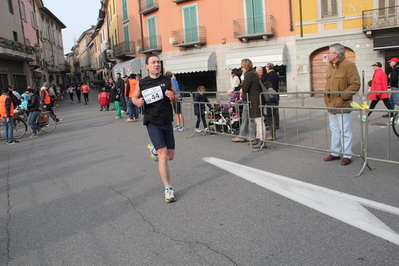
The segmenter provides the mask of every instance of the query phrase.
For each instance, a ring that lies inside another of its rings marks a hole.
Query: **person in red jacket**
[[[109,111],[110,100],[109,99],[109,95],[106,91],[105,93],[105,88],[103,88],[101,93],[98,96],[98,98],[100,106],[100,111],[103,111],[103,109],[107,111]]]
[[[375,92],[375,93],[372,91],[387,91],[388,89],[387,75],[385,73],[382,69],[382,65],[380,62],[376,62],[376,63],[372,65],[374,69],[374,74],[372,79],[372,83],[368,100],[371,100],[370,108],[368,109],[374,109],[377,104],[381,99],[388,110],[389,110],[393,109],[390,102],[389,97],[389,93],[379,92]],[[366,118],[365,114],[362,117],[362,121],[366,123],[367,117],[371,115],[372,111],[369,111]],[[390,117],[393,117],[392,113],[390,113]],[[360,117],[360,113],[358,116]]]
[[[90,88],[88,84],[83,84],[81,87],[81,91],[82,91],[84,98],[85,104],[86,106],[89,101],[89,96],[88,98]]]

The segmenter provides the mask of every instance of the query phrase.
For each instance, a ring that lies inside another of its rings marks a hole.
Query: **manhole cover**
[[[103,121],[105,122],[101,122],[89,125],[92,127],[101,126],[112,123],[113,122],[107,121]]]

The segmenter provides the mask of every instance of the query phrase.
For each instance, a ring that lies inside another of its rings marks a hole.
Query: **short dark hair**
[[[272,83],[269,81],[267,81],[262,84],[264,85],[266,89],[271,88],[273,88]]]
[[[147,66],[148,64],[149,58],[152,57],[157,57],[159,60],[159,56],[154,54],[150,54],[152,55],[147,56],[145,62]]]
[[[28,91],[26,92],[33,93],[33,89],[30,88],[26,90]]]

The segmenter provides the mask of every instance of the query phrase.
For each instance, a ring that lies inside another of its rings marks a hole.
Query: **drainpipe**
[[[140,13],[140,26],[141,42],[141,49],[143,52],[144,47],[143,30],[142,18],[142,14]],[[141,0],[138,0],[139,10],[139,12],[141,12]]]
[[[293,32],[294,30],[293,21],[292,6],[292,0],[289,0],[289,9],[290,25],[290,31]]]
[[[300,13],[300,37],[303,37],[303,31],[302,16],[302,0],[299,0],[299,5],[300,11],[299,9]]]

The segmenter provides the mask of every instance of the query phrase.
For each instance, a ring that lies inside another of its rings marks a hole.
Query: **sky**
[[[83,32],[91,27],[91,25],[96,25],[100,7],[101,7],[100,0],[70,0],[66,1],[54,0],[43,0],[44,6],[52,12],[66,27],[62,32],[64,48],[64,54],[69,53],[74,44],[74,39],[78,39]]]

